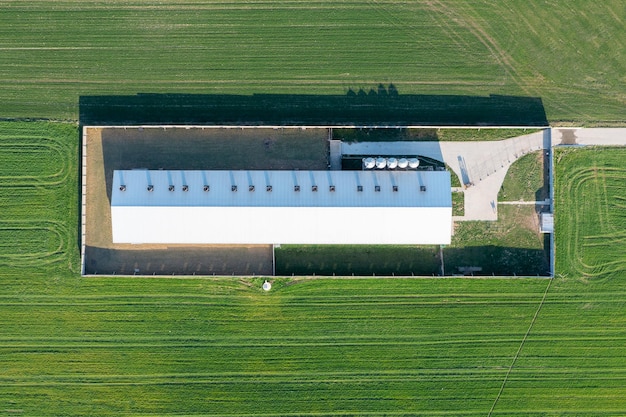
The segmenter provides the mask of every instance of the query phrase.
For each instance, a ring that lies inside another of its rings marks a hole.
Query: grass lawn
[[[475,221],[455,222],[455,229],[452,244],[444,249],[444,257],[446,268],[446,273],[451,274],[464,272],[461,268],[481,268],[476,270],[475,275],[545,275],[549,274],[549,260],[545,247],[544,236],[539,233],[538,215],[534,206],[523,205],[500,205],[498,209],[498,221]]]
[[[590,2],[586,0],[546,3],[540,0],[498,2],[486,1],[403,2],[392,0],[376,2],[340,2],[325,0],[283,2],[270,0],[252,2],[160,1],[37,1],[4,0],[0,14],[0,98],[0,113],[3,118],[43,118],[77,120],[79,97],[99,95],[132,95],[138,93],[249,94],[340,95],[361,89],[365,92],[393,83],[400,97],[407,95],[434,95],[447,113],[454,115],[463,99],[444,100],[453,95],[539,97],[551,123],[624,124],[623,114],[625,91],[624,77],[626,33],[623,29],[623,1]]]
[[[526,135],[540,131],[540,129],[447,129],[444,128],[436,130],[436,140],[441,141],[496,141]]]
[[[463,216],[465,211],[464,206],[464,193],[462,192],[453,192],[452,195],[452,215],[455,216]]]
[[[523,156],[512,164],[508,171],[498,196],[498,201],[542,201],[549,196],[549,186],[544,169],[544,151],[535,151]]]
[[[556,279],[275,279],[270,293],[260,290],[264,279],[210,279],[82,278],[78,276],[77,137],[76,125],[48,123],[0,123],[0,143],[4,160],[0,167],[0,202],[2,210],[0,272],[0,413],[8,415],[70,416],[175,415],[285,416],[390,415],[519,416],[574,415],[615,416],[626,415],[626,308],[626,284],[614,263],[623,259],[624,240],[617,238],[603,255],[594,252],[593,237],[621,223],[621,183],[612,174],[622,172],[623,151],[584,150],[559,154],[557,172],[562,192],[557,192],[557,275]],[[583,209],[588,217],[582,218],[579,206],[570,204],[571,193],[578,186],[601,197]],[[36,148],[45,161],[29,159],[15,150],[23,146]],[[567,229],[570,217],[583,225],[580,236]],[[578,175],[583,161],[593,163],[582,184]],[[584,266],[566,261],[582,253]],[[590,229],[595,219],[602,219],[601,230]],[[615,269],[595,266],[594,259]]]

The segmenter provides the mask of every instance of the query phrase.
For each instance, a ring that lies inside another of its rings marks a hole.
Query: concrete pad
[[[509,165],[520,157],[530,152],[544,148],[544,136],[543,131],[501,141],[479,142],[440,142],[443,159],[458,176],[464,184],[475,184],[504,169],[508,169],[507,165]]]
[[[498,202],[498,194],[507,172],[510,164],[504,168],[497,171],[475,185],[466,189],[464,193],[465,197],[464,201],[465,207],[465,213],[461,220],[468,221],[496,221],[498,218],[497,206]]]

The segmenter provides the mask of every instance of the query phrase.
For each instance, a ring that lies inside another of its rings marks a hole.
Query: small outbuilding
[[[540,216],[540,232],[543,233],[553,233],[554,231],[554,221],[553,214],[551,213],[541,213]]]

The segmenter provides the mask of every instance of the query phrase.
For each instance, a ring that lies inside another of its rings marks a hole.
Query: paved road
[[[626,146],[626,128],[552,128],[552,146],[565,145],[569,145],[590,146],[594,145],[601,146]]]

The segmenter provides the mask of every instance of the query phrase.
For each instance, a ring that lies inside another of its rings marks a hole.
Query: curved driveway
[[[500,141],[476,142],[413,142],[409,141],[397,142],[380,142],[342,143],[341,153],[357,155],[422,155],[445,162],[459,178],[464,187],[465,203],[465,215],[453,218],[456,220],[483,220],[492,221],[497,220],[497,196],[509,168],[514,161],[532,151],[543,150],[550,153],[552,146],[626,146],[626,128],[549,128],[539,132]]]
[[[342,154],[371,155],[407,155],[416,154],[436,159],[445,162],[459,178],[461,183],[465,185],[465,215],[453,218],[457,220],[497,220],[497,196],[507,171],[511,164],[520,157],[530,152],[542,149],[549,149],[551,144],[549,129],[540,132],[500,141],[478,142],[414,142],[410,141],[398,142],[376,142],[342,143]]]

